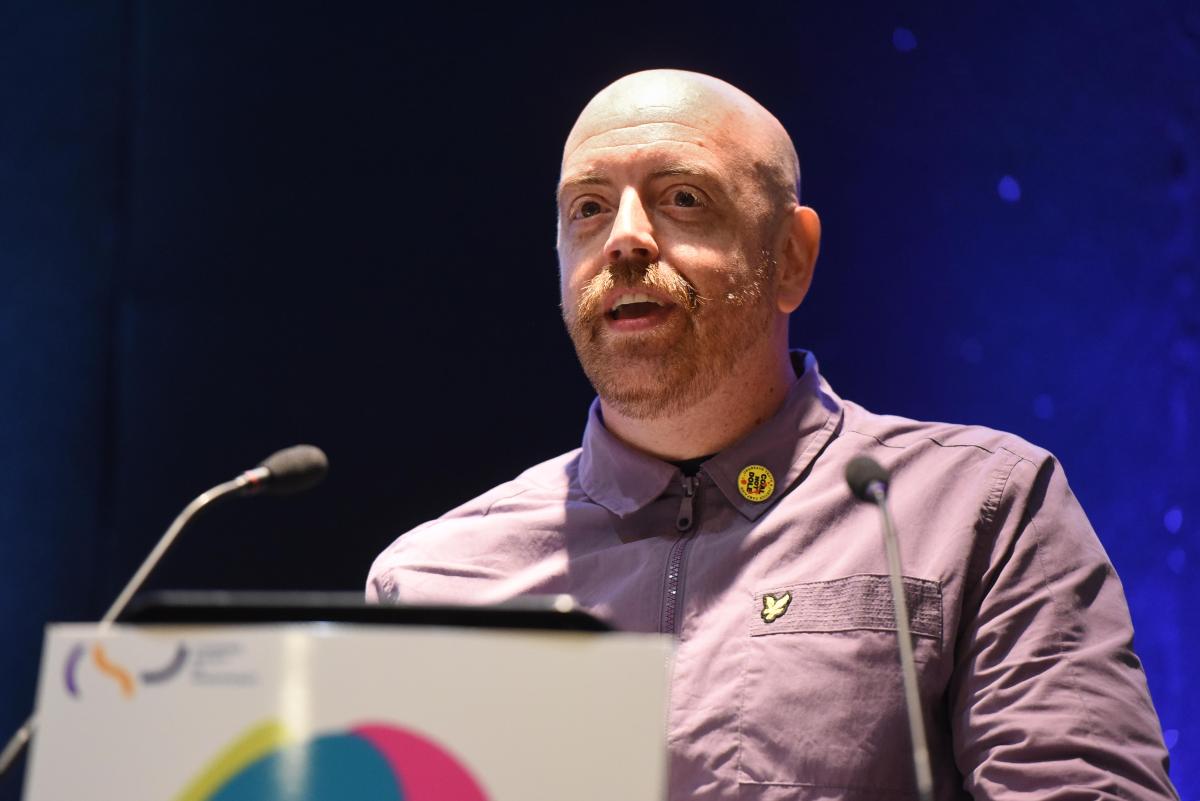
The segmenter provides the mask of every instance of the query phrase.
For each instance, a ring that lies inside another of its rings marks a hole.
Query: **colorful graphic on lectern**
[[[489,801],[471,772],[442,746],[409,730],[385,724],[360,725],[343,732],[323,734],[306,741],[293,741],[281,724],[272,721],[253,727],[226,748],[174,801],[303,801],[307,799],[336,799],[340,801]]]

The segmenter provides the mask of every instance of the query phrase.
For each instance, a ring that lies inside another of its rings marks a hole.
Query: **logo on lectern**
[[[132,698],[135,694],[137,684],[150,685],[166,682],[180,673],[189,656],[189,650],[181,641],[168,662],[158,667],[141,671],[135,675],[132,670],[111,659],[101,643],[96,643],[89,649],[82,643],[75,643],[64,662],[63,678],[67,693],[74,698],[80,698],[79,674],[84,657],[90,654],[92,663],[99,672],[114,683],[125,698]]]
[[[339,801],[489,801],[471,772],[445,748],[430,739],[409,730],[385,724],[367,724],[297,742],[291,740],[281,723],[270,721],[251,728],[217,755],[206,768],[174,801],[292,801],[296,799],[335,798]]]

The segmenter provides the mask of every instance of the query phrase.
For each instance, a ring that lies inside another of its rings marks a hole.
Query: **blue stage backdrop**
[[[874,410],[1006,428],[1056,452],[1126,585],[1141,654],[1184,800],[1200,800],[1200,709],[1193,681],[1200,553],[1200,231],[1200,12],[1195,3],[1014,3],[944,7],[791,3],[622,9],[611,4],[568,11],[372,8],[306,4],[25,2],[0,11],[0,344],[6,379],[0,405],[0,722],[5,738],[31,707],[43,623],[98,617],[172,516],[193,495],[291,442],[315,441],[332,456],[330,481],[305,498],[236,504],[213,512],[186,535],[152,581],[152,587],[360,589],[371,558],[397,534],[536,462],[577,445],[590,395],[558,318],[553,199],[561,142],[584,100],[610,80],[633,69],[671,65],[716,73],[758,96],[793,131],[804,166],[804,200],[822,213],[826,235],[813,292],[794,320],[793,342],[814,350],[836,390]],[[16,799],[19,781],[0,781],[0,798]]]

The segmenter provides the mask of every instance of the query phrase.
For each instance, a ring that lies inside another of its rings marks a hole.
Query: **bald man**
[[[1113,569],[1052,456],[1009,433],[881,416],[840,398],[820,375],[813,355],[788,349],[788,318],[809,290],[820,237],[818,215],[798,203],[799,163],[787,132],[765,108],[726,82],[694,73],[658,70],[625,76],[600,92],[583,110],[564,147],[558,201],[558,247],[564,320],[584,370],[597,391],[580,448],[543,464],[401,537],[377,558],[368,576],[368,598],[404,602],[495,602],[530,593],[568,593],[622,630],[670,633],[677,639],[669,717],[669,799],[868,799],[916,797],[886,566],[873,510],[851,498],[842,476],[849,459],[867,453],[890,468],[910,621],[938,799],[1176,799],[1166,774],[1167,755],[1133,643],[1128,610]]]

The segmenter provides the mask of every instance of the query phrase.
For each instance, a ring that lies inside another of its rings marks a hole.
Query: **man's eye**
[[[687,190],[678,190],[674,192],[672,199],[675,205],[681,207],[695,207],[701,205],[698,197],[694,192]]]
[[[602,211],[602,207],[597,201],[586,201],[579,205],[577,213],[577,217],[584,218],[594,216]]]

